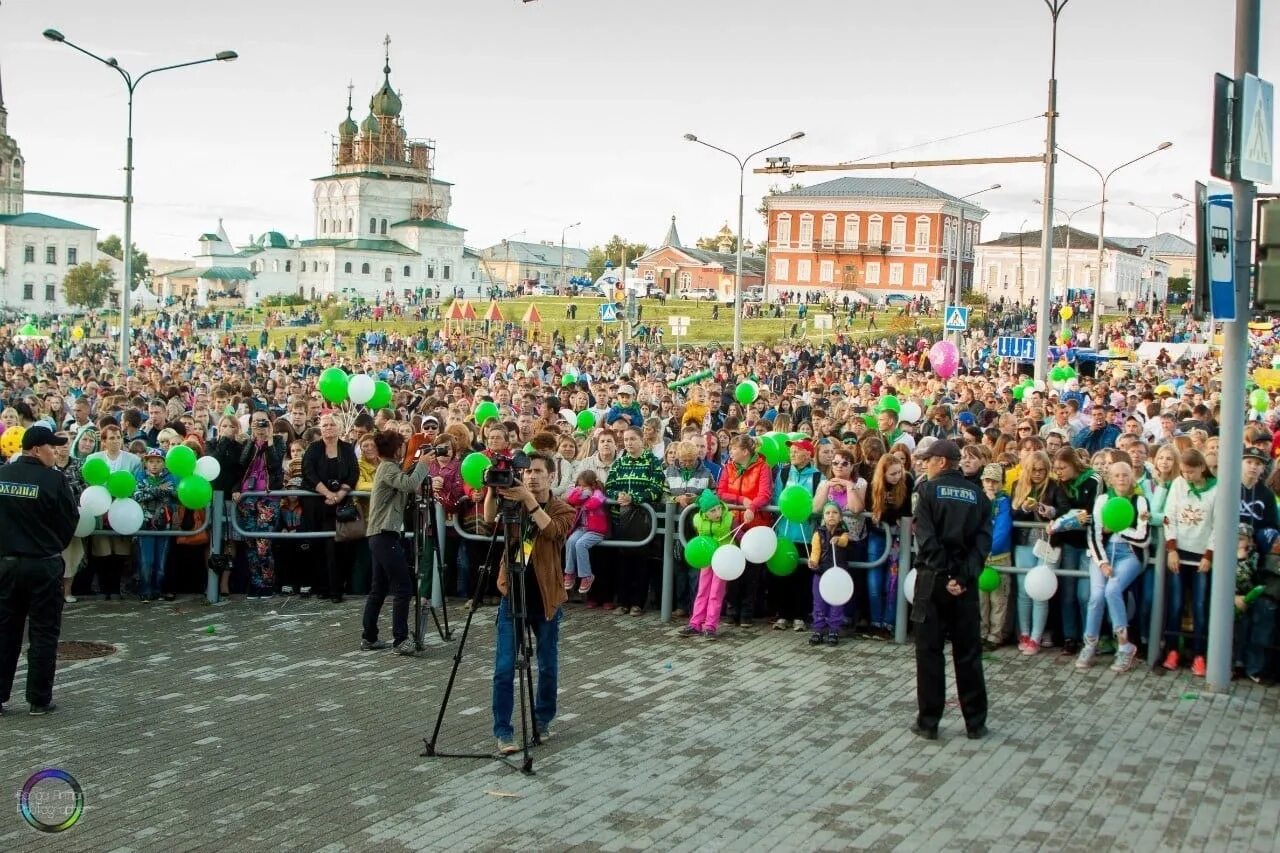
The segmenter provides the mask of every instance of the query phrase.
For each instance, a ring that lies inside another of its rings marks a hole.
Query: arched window
[[[859,239],[860,223],[860,217],[855,214],[845,216],[844,233],[844,238],[845,248],[850,250],[855,249]]]
[[[351,262],[346,262],[344,266],[344,272],[348,274],[352,273],[353,269],[353,266]]]
[[[272,272],[279,272],[279,260],[277,259],[272,261]]]
[[[805,249],[812,248],[813,236],[813,218],[812,214],[806,213],[801,215],[799,226],[798,244],[800,248]]]
[[[906,243],[906,217],[900,214],[893,217],[891,225],[890,246],[895,249],[905,249]]]
[[[821,234],[821,241],[823,249],[829,249],[834,247],[836,230],[836,218],[835,214],[828,213],[823,216]]]
[[[377,234],[377,222],[376,218],[370,218],[370,224],[369,229],[370,233]]]
[[[883,233],[883,219],[879,214],[875,214],[869,217],[866,241],[872,248],[876,248],[884,244]]]
[[[680,273],[679,284],[681,290],[686,290],[691,286],[692,280],[691,274],[687,272]]]
[[[380,221],[380,235],[386,235],[387,231],[387,221],[385,218]]]
[[[364,262],[361,267],[361,274],[368,275],[371,271],[370,264]]]
[[[285,272],[292,272],[292,260],[285,260]]]
[[[915,225],[914,245],[916,251],[928,251],[931,239],[931,222],[929,216],[916,216]]]
[[[411,274],[411,267],[407,265],[403,267],[403,277],[408,278]]]
[[[321,232],[322,234],[327,233],[328,227],[328,223],[327,219],[322,219],[322,223]]]
[[[391,282],[393,274],[392,268],[388,266],[384,270],[384,282]]]
[[[348,216],[347,223],[347,229],[346,227],[347,232],[351,232],[353,229],[353,219]]]
[[[782,248],[789,248],[791,237],[791,216],[788,214],[780,214],[776,221],[776,234],[775,238],[777,247]]]

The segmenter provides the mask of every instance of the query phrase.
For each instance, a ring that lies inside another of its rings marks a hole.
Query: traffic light
[[[1266,310],[1270,310],[1280,308],[1280,197],[1263,201],[1259,206],[1259,215],[1255,299],[1255,307]]]

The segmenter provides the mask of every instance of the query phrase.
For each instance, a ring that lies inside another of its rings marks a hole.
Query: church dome
[[[376,115],[386,117],[398,117],[402,108],[401,99],[392,88],[389,81],[389,65],[385,65],[384,70],[384,82],[382,86],[374,95],[371,101],[371,110]]]
[[[381,131],[380,125],[377,117],[371,112],[362,123],[361,128],[366,135],[373,136],[379,135]]]
[[[338,126],[338,134],[340,138],[345,140],[354,138],[359,131],[359,127],[348,112],[346,119]]]

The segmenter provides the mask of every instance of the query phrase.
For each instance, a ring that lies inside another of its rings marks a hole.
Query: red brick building
[[[692,289],[708,289],[714,292],[716,299],[722,302],[733,302],[736,267],[736,254],[732,250],[733,233],[726,228],[717,235],[720,239],[719,251],[710,251],[683,246],[680,240],[673,215],[669,229],[662,245],[635,260],[636,275],[644,280],[655,283],[668,295],[675,296]],[[764,257],[745,251],[743,258],[742,286],[744,290],[763,284]]]
[[[845,177],[764,198],[769,240],[765,276],[771,299],[774,288],[786,290],[856,291],[875,301],[896,294],[941,299],[950,282],[954,240],[963,219],[960,277],[963,286],[972,287],[974,248],[980,240],[980,224],[988,211],[913,179]]]

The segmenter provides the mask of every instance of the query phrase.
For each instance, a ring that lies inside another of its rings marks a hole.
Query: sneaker
[[[718,631],[714,628],[707,628],[703,630],[702,635],[705,639],[712,640],[718,639]]]
[[[312,588],[308,586],[303,586],[299,588],[299,594],[304,597],[309,597],[312,593]]]
[[[540,725],[537,730],[539,742],[546,742],[552,738],[552,733],[548,725]]]
[[[567,592],[574,588],[576,579],[574,575],[570,573],[563,573],[563,587]]]
[[[738,627],[741,629],[753,629],[755,626],[754,622],[749,617],[748,619],[742,620],[738,622]]]
[[[611,611],[615,609],[615,603],[611,602],[606,602],[602,604],[602,609],[606,611]]]
[[[77,603],[78,601],[77,597],[73,595],[65,595],[64,598],[64,603]]]
[[[1025,656],[1030,656],[1037,655],[1040,651],[1042,647],[1040,642],[1030,638],[1025,645],[1021,647],[1021,654]]]
[[[57,704],[50,702],[44,705],[38,705],[32,704],[29,709],[29,716],[42,716],[54,712],[57,708]]]
[[[1073,657],[1079,653],[1080,648],[1080,644],[1077,640],[1069,639],[1064,642],[1062,649],[1061,655],[1065,657]]]
[[[809,638],[809,645],[816,646],[823,644],[826,638],[823,632],[818,631],[814,631]]]
[[[702,629],[690,625],[686,625],[680,629],[677,633],[679,637],[683,637],[685,638],[700,635],[703,633]]]
[[[414,656],[417,652],[411,637],[406,639],[392,646],[392,650],[396,654],[404,656]]]
[[[1176,671],[1179,667],[1179,653],[1175,650],[1170,650],[1161,665],[1166,670],[1171,671]]]
[[[361,640],[360,649],[363,651],[374,651],[387,649],[389,645],[385,640],[370,641],[363,639]]]
[[[585,606],[589,609],[597,609],[600,607],[599,603],[593,600],[589,599],[585,602]]]
[[[774,623],[772,627],[776,630],[782,631],[788,629],[788,621],[783,618],[778,618]]]
[[[1119,673],[1127,672],[1133,668],[1136,658],[1137,650],[1136,646],[1130,644],[1126,644],[1117,648],[1114,661],[1109,670]]]
[[[1197,655],[1193,660],[1191,671],[1194,676],[1199,677],[1205,677],[1206,673],[1206,661],[1204,657]]]
[[[294,595],[294,587],[290,585],[283,585],[280,590],[282,595]]]
[[[976,740],[983,739],[988,733],[988,728],[984,725],[980,725],[976,727],[967,729],[966,733],[966,737],[971,740]]]
[[[175,593],[167,593],[161,597],[167,602],[175,601],[177,597]]]
[[[678,608],[674,610],[672,615],[676,618],[683,618],[689,615],[685,609],[681,608]]]
[[[510,738],[497,738],[497,753],[502,756],[511,755],[519,751],[518,747],[514,743]]]
[[[832,631],[826,635],[826,645],[830,647],[834,647],[839,645],[840,639],[838,633]]]
[[[263,597],[256,595],[251,595],[246,596],[245,601],[261,601]],[[143,600],[146,601],[145,597]]]
[[[800,619],[796,619],[792,621],[792,629],[794,632],[801,633],[806,630],[806,626],[804,620]]]
[[[1075,667],[1082,670],[1090,668],[1098,654],[1098,645],[1096,640],[1091,642],[1086,639],[1076,659]]]
[[[590,590],[593,584],[594,576],[589,576],[581,579],[578,588],[579,593],[583,595],[587,594]]]
[[[1052,634],[1046,634],[1039,642],[1039,647],[1045,649],[1051,649],[1055,647],[1055,643]]]
[[[638,606],[632,606],[629,611],[631,617],[638,617],[642,616],[643,612],[642,608]]]
[[[1017,646],[1020,652],[1025,653],[1031,641],[1029,635],[1019,635]]]
[[[996,642],[989,639],[985,639],[981,641],[982,651],[989,653],[997,650],[998,646]]]

